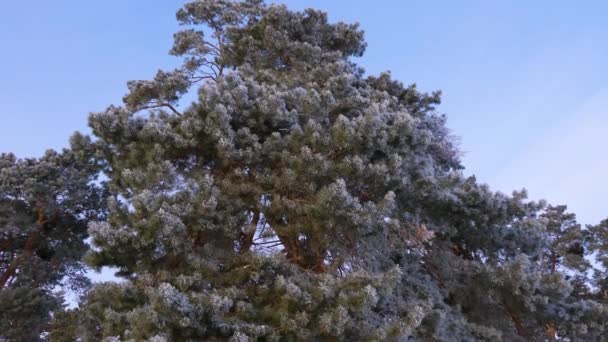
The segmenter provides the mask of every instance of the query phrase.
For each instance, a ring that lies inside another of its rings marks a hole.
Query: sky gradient
[[[608,135],[608,23],[605,19],[608,3],[604,1],[534,1],[452,1],[352,0],[348,1],[288,0],[283,2],[296,9],[311,7],[327,10],[332,20],[358,21],[366,33],[368,47],[365,56],[357,61],[372,75],[389,69],[394,77],[406,83],[416,83],[424,91],[442,89],[444,96],[440,111],[448,114],[448,126],[459,139],[467,174],[474,174],[494,189],[509,193],[514,189],[527,188],[533,199],[544,198],[555,204],[567,204],[583,223],[593,224],[608,216],[608,203],[603,199],[608,190],[606,151]],[[63,148],[74,130],[87,131],[88,112],[104,110],[109,104],[120,104],[128,79],[150,79],[159,68],[169,69],[180,63],[168,54],[173,34],[178,28],[174,14],[184,1],[149,0],[59,1],[7,1],[0,12],[0,104],[0,152],[11,151],[22,157],[39,156],[46,148]]]

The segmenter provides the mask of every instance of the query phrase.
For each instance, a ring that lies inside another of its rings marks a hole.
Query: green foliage
[[[63,307],[62,294],[55,291],[57,285],[77,292],[86,288],[89,282],[84,273],[84,263],[80,260],[88,248],[84,241],[87,236],[87,221],[103,219],[103,190],[93,182],[99,169],[92,158],[89,140],[77,134],[72,141],[73,149],[61,152],[49,151],[39,159],[18,159],[12,154],[0,154],[0,339],[27,341],[37,340],[52,329],[49,323],[53,314]]]
[[[177,33],[171,54],[184,58],[183,66],[173,71],[159,71],[152,81],[130,81],[124,107],[113,107],[89,117],[96,140],[84,146],[94,152],[109,179],[108,218],[88,225],[94,247],[86,257],[92,267],[117,266],[123,282],[96,285],[78,310],[57,316],[57,325],[65,328],[56,339],[181,341],[216,340],[318,340],[517,341],[540,340],[597,340],[606,334],[606,305],[587,283],[588,257],[595,249],[603,262],[607,247],[589,237],[605,235],[605,225],[584,231],[565,207],[527,201],[525,191],[505,195],[462,175],[459,152],[445,124],[447,118],[436,111],[440,93],[425,94],[392,79],[389,73],[369,77],[350,58],[363,55],[366,44],[357,24],[330,23],[325,13],[311,9],[300,12],[254,0],[243,1],[203,0],[187,3],[176,16],[185,29]],[[177,110],[180,98],[189,91],[197,91],[198,99],[182,111]]]

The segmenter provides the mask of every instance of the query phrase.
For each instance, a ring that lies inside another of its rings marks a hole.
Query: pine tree
[[[97,140],[93,143],[109,181],[109,218],[89,225],[94,248],[87,257],[93,267],[114,266],[125,281],[96,285],[77,315],[82,328],[76,334],[83,339],[178,341],[187,340],[419,340],[452,341],[475,340],[512,341],[601,338],[606,331],[607,308],[602,303],[580,297],[562,269],[582,270],[584,251],[575,250],[581,228],[559,208],[527,200],[525,191],[504,195],[462,174],[459,152],[446,125],[446,117],[436,111],[440,93],[426,94],[392,79],[389,73],[369,77],[351,58],[363,55],[366,44],[357,24],[330,23],[325,13],[310,9],[296,13],[281,5],[268,5],[260,1],[201,0],[187,3],[176,16],[185,29],[177,33],[171,53],[184,59],[184,66],[172,71],[159,71],[152,81],[131,81],[123,105],[90,116],[90,125]],[[195,90],[199,98],[183,110],[178,105],[183,94]],[[557,256],[547,273],[547,252]]]
[[[605,303],[608,303],[608,219],[606,219],[596,225],[588,227],[589,234],[590,248],[595,255],[595,260],[601,266],[594,269],[593,282],[597,290],[596,295],[599,300]]]
[[[566,206],[563,205],[559,206],[548,206],[541,217],[547,220],[546,226],[547,236],[549,247],[543,257],[547,265],[546,268],[551,273],[556,273],[562,267],[568,270],[580,272],[585,272],[590,266],[588,262],[584,257],[586,254],[586,234],[581,228],[580,224],[576,223],[576,216],[571,213],[566,213]]]
[[[97,174],[98,168],[91,158],[91,151],[85,148],[91,144],[86,138],[76,135],[73,140],[74,149],[61,152],[47,151],[42,158],[19,159],[11,154],[0,154],[0,340],[15,341],[36,341],[52,330],[51,317],[61,311],[64,304],[62,294],[54,289],[61,284],[66,290],[80,291],[87,287],[89,282],[84,273],[84,264],[81,259],[87,249],[85,242],[88,220],[103,220],[103,192],[101,187],[92,182]]]

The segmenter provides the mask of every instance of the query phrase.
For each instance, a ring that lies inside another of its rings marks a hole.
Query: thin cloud
[[[594,224],[608,216],[608,204],[605,200],[608,189],[608,181],[606,174],[608,163],[606,152],[608,145],[608,88],[604,88],[589,98],[572,114],[560,122],[556,123],[553,129],[539,139],[528,149],[514,158],[490,183],[505,191],[525,186],[533,199],[543,198],[554,204],[567,204],[570,210],[576,213],[582,223]]]

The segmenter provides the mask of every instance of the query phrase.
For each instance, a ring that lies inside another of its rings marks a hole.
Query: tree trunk
[[[506,301],[502,301],[505,308],[505,310],[507,314],[513,323],[518,334],[519,335],[523,337],[528,337],[529,335],[527,331],[523,325],[521,319],[517,316],[513,310],[510,305],[508,305]]]
[[[285,235],[277,234],[277,235],[283,246],[286,254],[286,258],[291,262],[299,266],[300,268],[317,273],[327,273],[327,267],[325,264],[325,260],[323,251],[319,251],[308,243],[305,243],[296,238],[293,238]]]
[[[257,230],[257,226],[259,222],[260,216],[260,212],[256,210],[250,224],[250,231],[246,232],[241,232],[241,236],[239,238],[239,244],[240,246],[239,253],[243,253],[248,252],[253,244],[254,237]]]
[[[547,323],[545,327],[546,329],[546,333],[548,337],[548,341],[551,342],[555,342],[556,340],[557,331],[556,328],[555,324],[552,322],[548,323]]]
[[[33,255],[33,253],[38,242],[39,237],[41,234],[45,224],[47,223],[47,220],[42,209],[37,209],[38,217],[36,224],[38,226],[30,233],[24,247],[22,254],[15,257],[9,266],[5,271],[0,277],[0,289],[4,289],[7,284],[14,276],[23,259],[27,258]]]

